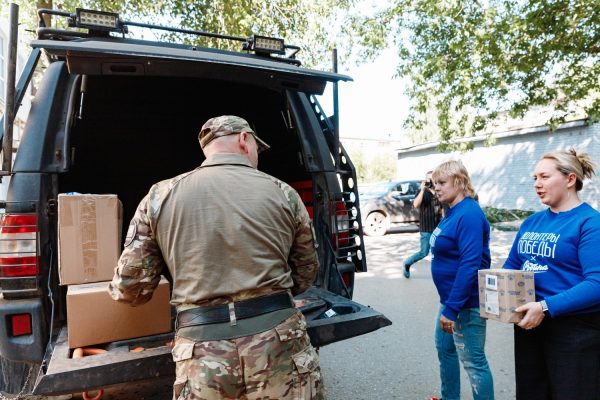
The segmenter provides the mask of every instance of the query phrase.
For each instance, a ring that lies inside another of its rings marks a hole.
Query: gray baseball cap
[[[198,137],[202,149],[215,138],[245,132],[252,134],[257,142],[259,153],[270,148],[268,144],[259,138],[254,131],[249,125],[247,121],[240,117],[231,115],[224,115],[209,119],[202,127]]]

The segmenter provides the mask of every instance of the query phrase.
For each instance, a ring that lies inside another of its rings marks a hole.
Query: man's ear
[[[238,136],[238,143],[244,154],[248,154],[249,150],[248,143],[248,133],[246,132],[241,132]]]

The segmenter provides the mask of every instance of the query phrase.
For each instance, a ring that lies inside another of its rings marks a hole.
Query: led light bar
[[[266,53],[273,54],[271,53],[281,54],[285,54],[284,40],[276,38],[254,35],[253,39],[253,43],[252,50],[258,53]]]
[[[119,14],[115,13],[91,10],[76,8],[76,19],[75,23],[77,27],[85,28],[95,30],[121,31],[119,19]]]

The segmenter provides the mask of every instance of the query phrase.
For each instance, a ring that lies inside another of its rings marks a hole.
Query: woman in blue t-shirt
[[[440,298],[440,307],[436,322],[435,340],[440,366],[441,388],[443,400],[460,400],[460,376],[459,357],[470,380],[474,400],[493,400],[494,396],[492,375],[484,351],[486,332],[486,322],[479,314],[479,299],[477,283],[478,270],[489,268],[490,262],[490,251],[489,247],[490,227],[479,205],[474,199],[475,194],[467,170],[460,161],[448,161],[438,166],[432,173],[436,193],[440,202],[450,205],[444,217],[433,232],[431,237],[432,261],[432,276]]]
[[[600,213],[579,198],[578,193],[582,188],[584,178],[591,178],[594,173],[594,167],[588,154],[579,154],[574,149],[546,154],[537,163],[534,174],[534,188],[542,203],[550,208],[534,214],[524,221],[516,237],[504,268],[535,272],[536,302],[530,302],[515,310],[526,314],[514,329],[515,347],[516,392],[518,400],[589,400],[600,399]]]

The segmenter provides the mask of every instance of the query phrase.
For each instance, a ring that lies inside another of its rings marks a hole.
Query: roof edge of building
[[[490,136],[495,139],[524,135],[533,133],[550,132],[551,130],[548,125],[542,125],[530,127],[513,129],[486,134],[463,138],[456,140],[455,143],[460,143],[481,142],[485,140]],[[431,149],[437,147],[440,143],[438,140],[437,142],[433,142],[404,147],[396,149],[397,153],[406,153],[421,150]],[[556,129],[556,131],[580,127],[588,126],[588,118],[582,118],[560,124]]]

